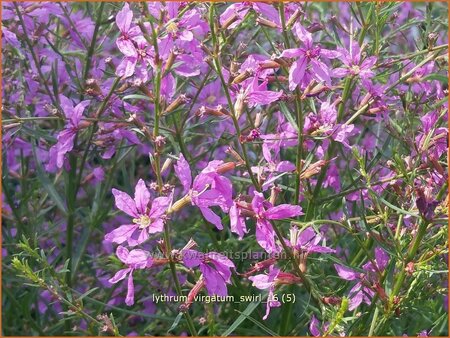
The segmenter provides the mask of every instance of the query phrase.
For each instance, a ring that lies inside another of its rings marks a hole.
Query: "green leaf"
[[[226,337],[233,333],[242,323],[246,319],[247,319],[250,314],[255,310],[260,303],[260,301],[256,301],[258,302],[254,302],[250,303],[244,311],[239,316],[233,323],[226,331],[222,333],[221,337]]]
[[[447,83],[448,81],[448,80],[447,76],[440,74],[428,74],[430,75],[426,75],[423,79],[425,81],[430,81],[435,80],[439,81],[443,83]]]
[[[280,102],[279,105],[282,112],[291,125],[295,128],[298,133],[298,127],[295,119],[287,107],[284,103]]]
[[[37,157],[35,145],[33,141],[32,146],[33,155],[36,165],[36,173],[39,180],[42,186],[47,192],[52,200],[54,201],[58,208],[62,211],[64,215],[67,215],[67,210],[62,198],[57,191],[54,185],[47,176],[46,176],[41,164]]]
[[[182,317],[183,313],[181,312],[180,312],[175,319],[173,323],[167,332],[168,333],[175,329],[178,325]]]
[[[135,99],[140,100],[153,101],[148,96],[139,94],[131,94],[123,97],[122,99],[126,101],[127,100],[131,100]]]
[[[378,198],[382,203],[398,212],[402,214],[414,216],[412,217],[419,217],[421,216],[417,213],[415,213],[401,209],[387,201],[381,197],[379,196]]]
[[[82,294],[78,299],[81,300],[85,297],[89,295],[95,291],[96,291],[100,288],[97,287],[95,287],[91,289]]]
[[[235,310],[238,312],[242,315],[246,317],[246,318],[254,323],[259,327],[265,331],[265,332],[271,336],[279,336],[279,335],[270,329],[266,326],[255,319],[251,317],[246,315],[242,312]]]

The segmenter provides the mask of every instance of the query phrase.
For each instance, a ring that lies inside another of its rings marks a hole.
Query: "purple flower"
[[[233,205],[231,207],[229,211],[230,223],[230,228],[232,232],[238,234],[239,241],[243,238],[243,237],[248,231],[246,227],[245,221],[245,217],[242,215],[240,206],[239,205],[236,201],[233,201]]]
[[[335,250],[319,244],[323,241],[323,237],[321,234],[317,234],[311,226],[301,231],[294,225],[290,230],[290,241],[286,240],[285,239],[285,243],[290,247],[294,249],[294,254],[299,257],[300,263],[300,269],[302,272],[306,272],[308,254],[312,253],[335,253]]]
[[[116,23],[120,31],[120,36],[116,41],[116,45],[123,54],[127,56],[134,56],[136,50],[134,45],[132,39],[140,35],[141,31],[138,26],[131,27],[133,17],[133,13],[130,9],[128,3],[125,4],[121,11],[118,12],[116,16]]]
[[[327,331],[329,327],[329,323],[327,322],[320,326],[319,320],[314,316],[316,315],[312,315],[311,320],[309,325],[309,329],[312,335],[317,337],[318,336],[322,336],[323,333]]]
[[[57,135],[57,143],[49,149],[49,162],[47,165],[47,170],[52,171],[55,166],[59,169],[63,167],[65,155],[73,149],[75,137],[81,126],[80,124],[84,110],[89,105],[90,101],[86,100],[81,102],[74,107],[73,106],[70,100],[63,96],[60,96],[61,106],[63,108],[67,121],[65,128]]]
[[[313,77],[320,81],[326,82],[327,85],[331,85],[330,70],[320,59],[322,57],[329,58],[335,58],[339,56],[339,53],[324,49],[319,46],[313,46],[312,34],[307,31],[298,22],[294,27],[296,34],[304,46],[301,48],[297,48],[287,49],[282,52],[280,56],[290,58],[297,58],[289,69],[289,89],[294,90],[298,85],[302,83],[307,72],[311,72],[312,76]]]
[[[374,56],[366,58],[365,60],[361,62],[361,51],[358,42],[350,41],[350,46],[349,50],[342,48],[338,48],[338,52],[340,53],[340,59],[346,67],[333,69],[332,76],[340,78],[347,76],[358,76],[362,79],[367,79],[373,76],[373,72],[371,69],[375,64],[377,62],[377,58]]]
[[[254,77],[243,82],[239,90],[236,95],[236,100],[234,105],[234,109],[237,120],[242,115],[245,106],[248,105],[249,108],[255,107],[257,105],[266,105],[276,101],[280,99],[283,95],[282,91],[276,92],[267,90],[267,80],[260,84],[258,84],[258,75],[254,76]]]
[[[278,300],[274,293],[275,287],[282,284],[297,284],[301,283],[301,279],[293,274],[280,271],[281,270],[272,265],[269,268],[268,274],[261,274],[249,277],[249,278],[253,283],[252,285],[262,290],[269,289],[268,299],[266,303],[266,313],[262,320],[266,320],[268,316],[272,307],[278,307],[282,305]]]
[[[275,241],[275,233],[270,222],[272,220],[279,220],[302,215],[302,211],[301,207],[296,205],[282,204],[274,207],[270,202],[266,201],[262,193],[255,192],[252,202],[252,206],[256,219],[256,238],[260,246],[265,249],[269,253],[276,253],[281,250]]]
[[[202,272],[206,288],[210,296],[214,295],[221,296],[228,296],[226,284],[231,284],[231,269],[236,267],[233,262],[223,255],[215,252],[211,252],[204,254],[192,249],[182,250],[182,259],[185,266],[191,268],[199,266],[201,272]]]
[[[127,283],[128,290],[125,302],[128,306],[134,305],[134,284],[132,275],[134,270],[139,269],[144,269],[153,265],[153,261],[148,252],[140,249],[135,249],[130,251],[123,246],[119,245],[117,248],[116,253],[117,257],[125,264],[129,267],[119,270],[112,278],[108,280],[110,283],[114,284],[124,279],[128,274],[128,285]]]
[[[300,252],[308,254],[311,253],[334,253],[337,251],[335,250],[319,244],[323,241],[323,236],[315,232],[315,230],[311,227],[304,229],[300,232],[298,228],[294,226],[290,231],[290,241],[287,241],[287,244],[296,250]]]
[[[133,218],[133,224],[122,225],[105,236],[105,240],[120,244],[127,241],[130,246],[134,246],[143,242],[148,239],[149,234],[157,233],[163,231],[165,219],[165,214],[172,201],[172,194],[167,197],[159,197],[154,199],[149,207],[150,201],[150,193],[142,179],[140,179],[135,188],[135,194],[134,199],[124,192],[114,189],[112,190],[117,208],[118,208]]]
[[[132,76],[138,71],[137,76],[142,82],[146,82],[148,79],[147,65],[152,65],[153,50],[149,47],[147,42],[143,36],[138,36],[133,39],[134,44],[132,50],[129,51],[129,55],[125,55],[121,62],[118,66],[116,70],[116,75],[121,76],[126,78]],[[135,69],[139,62],[141,66],[139,69]]]
[[[277,278],[281,271],[277,268],[272,265],[269,269],[269,274],[261,274],[249,277],[249,280],[253,281],[252,285],[258,288],[263,290],[265,289],[269,289],[268,299],[266,303],[266,312],[262,320],[266,320],[270,313],[271,307],[280,307],[281,303],[274,296],[274,292]]]
[[[357,281],[350,291],[349,294],[350,301],[349,306],[349,310],[351,311],[358,307],[363,302],[370,306],[372,298],[375,294],[372,285],[378,285],[380,291],[384,291],[378,283],[379,277],[387,265],[389,260],[389,257],[385,251],[379,248],[375,248],[375,261],[366,263],[363,267],[366,273],[359,273],[350,268],[338,264],[334,264],[336,270],[338,274],[342,279],[350,281]]]
[[[192,204],[198,207],[207,221],[215,225],[220,230],[224,229],[220,217],[209,208],[215,206],[219,206],[223,212],[228,212],[232,204],[232,185],[229,179],[219,174],[218,170],[223,161],[216,160],[209,162],[208,166],[202,170],[198,176],[194,179],[191,190],[190,185],[192,178],[190,169],[183,155],[181,155],[175,167],[175,171],[184,188],[184,191],[188,191]]]

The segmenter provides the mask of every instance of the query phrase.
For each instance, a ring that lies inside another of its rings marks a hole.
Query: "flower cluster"
[[[447,7],[446,3],[366,2],[319,3],[313,2],[229,2],[2,2],[2,173],[2,214],[5,335],[65,334],[72,329],[83,335],[246,335],[388,335],[447,334],[447,258],[448,166],[448,70]],[[40,290],[17,286],[20,277]],[[163,305],[158,294],[172,299]],[[218,301],[211,305],[201,297]]]

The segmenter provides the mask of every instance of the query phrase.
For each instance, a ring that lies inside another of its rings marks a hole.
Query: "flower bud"
[[[243,90],[244,89],[241,89],[237,96],[236,101],[234,105],[235,116],[236,120],[238,120],[242,114],[244,110],[245,106],[245,94]]]
[[[173,162],[173,159],[169,158],[167,158],[164,163],[161,169],[161,174],[164,174],[171,166]]]
[[[244,81],[252,76],[253,76],[253,70],[249,68],[243,72],[236,76],[232,82],[232,84],[238,84]]]
[[[237,75],[239,70],[240,64],[241,63],[237,63],[239,62],[233,60],[232,62],[231,60],[230,68],[230,72],[232,76],[235,76],[235,73],[237,77]]]
[[[262,17],[258,17],[256,20],[256,21],[259,25],[264,26],[270,28],[278,28],[279,26],[275,23],[267,19]]]
[[[231,17],[226,20],[221,26],[221,29],[225,30],[226,29],[231,25],[238,19],[238,16],[235,12]]]
[[[238,154],[236,150],[234,150],[231,146],[226,149],[226,153],[230,154],[235,160],[237,162],[236,166],[237,166],[241,165],[245,163],[241,156]]]
[[[280,68],[280,64],[273,60],[266,60],[259,63],[259,68],[262,69],[275,69]]]
[[[191,198],[190,194],[188,194],[184,196],[184,197],[177,201],[167,210],[167,214],[170,214],[176,212],[180,210],[191,202]]]
[[[205,280],[204,282],[203,274],[188,294],[186,302],[180,305],[179,310],[182,312],[187,312],[189,308],[194,301],[196,297],[201,290],[205,285]]]
[[[166,61],[166,62],[165,66],[163,70],[163,74],[165,74],[169,72],[175,61],[177,54],[175,51],[175,50],[172,49]]]
[[[185,104],[188,100],[187,96],[183,94],[181,94],[168,106],[166,108],[162,114],[163,115],[165,115],[173,111],[179,107],[180,106]]]
[[[85,91],[87,95],[95,96],[99,96],[102,95],[102,92],[99,86],[98,81],[92,78],[88,79],[87,78],[85,85]]]
[[[235,169],[236,165],[236,163],[234,162],[227,162],[222,164],[217,167],[216,172],[220,174],[223,174],[227,172]]]
[[[287,28],[291,28],[295,23],[300,16],[300,15],[304,14],[303,10],[299,8],[297,8],[291,16],[287,22],[286,25]]]

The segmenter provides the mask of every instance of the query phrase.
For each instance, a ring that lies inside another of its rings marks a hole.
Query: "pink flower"
[[[367,79],[373,76],[373,73],[371,69],[375,64],[377,62],[377,58],[374,56],[366,58],[365,60],[361,62],[361,51],[358,42],[354,41],[350,41],[350,51],[342,48],[338,48],[338,52],[341,54],[340,59],[346,67],[334,69],[332,73],[333,76],[341,78],[349,75],[354,76],[358,76],[362,79]]]
[[[291,240],[285,242],[290,246],[300,252],[305,254],[314,253],[335,253],[335,250],[322,245],[323,237],[320,233],[316,233],[312,227],[308,227],[300,232],[297,227],[293,227],[290,232],[291,234]]]
[[[358,281],[349,292],[350,301],[349,306],[349,310],[351,311],[358,307],[363,302],[370,305],[375,292],[372,287],[373,284],[378,284],[379,276],[383,271],[389,262],[389,257],[385,251],[379,248],[375,248],[375,261],[366,263],[363,267],[366,273],[359,273],[347,267],[338,264],[334,264],[336,270],[338,274],[342,279],[350,281]]]
[[[61,105],[67,120],[67,124],[63,130],[57,135],[57,142],[49,151],[49,156],[50,160],[47,166],[47,170],[52,171],[55,166],[59,169],[63,167],[65,155],[73,149],[75,137],[81,126],[80,125],[83,113],[86,108],[91,102],[87,100],[81,102],[74,107],[69,99],[60,95]]]
[[[279,270],[279,269],[272,265],[269,269],[269,274],[261,274],[249,277],[249,278],[253,283],[252,285],[262,290],[269,289],[268,299],[266,303],[266,313],[262,320],[266,320],[268,316],[272,307],[280,307],[281,305],[274,293],[275,287],[281,284],[296,284],[301,283],[301,279],[293,274],[283,272]]]
[[[133,17],[133,13],[130,9],[128,3],[125,4],[121,11],[118,12],[116,16],[116,23],[121,33],[119,37],[116,41],[116,45],[123,54],[127,56],[131,56],[135,55],[135,48],[132,39],[138,36],[142,32],[138,26],[131,27]]]
[[[117,257],[125,264],[129,267],[119,270],[112,278],[108,280],[110,283],[114,284],[124,279],[128,274],[128,290],[125,302],[128,306],[134,305],[134,284],[132,275],[134,270],[139,269],[144,269],[153,265],[153,261],[148,252],[140,249],[136,249],[129,251],[125,247],[118,245],[116,252]]]
[[[175,171],[184,188],[184,191],[188,191],[192,204],[198,207],[207,221],[215,225],[220,230],[224,229],[220,217],[209,208],[215,206],[219,206],[223,212],[228,212],[232,204],[232,185],[230,180],[218,173],[218,169],[224,162],[217,160],[209,162],[208,166],[202,170],[198,176],[194,180],[190,189],[192,178],[191,172],[188,164],[181,153],[180,157],[175,167]]]
[[[280,56],[290,58],[297,58],[290,68],[289,73],[289,89],[294,90],[297,86],[303,82],[306,73],[310,72],[313,77],[320,81],[324,81],[327,85],[331,85],[331,80],[330,76],[331,70],[321,61],[320,57],[331,58],[335,58],[339,56],[339,53],[324,49],[319,46],[313,46],[312,34],[307,31],[304,27],[297,23],[294,27],[296,34],[304,46],[301,48],[297,48],[287,49],[282,52]]]
[[[314,316],[313,314],[309,325],[309,329],[312,335],[317,337],[318,336],[322,336],[323,333],[327,331],[329,327],[329,323],[328,322],[324,323],[320,328],[320,325],[319,320]]]
[[[211,252],[204,254],[192,249],[182,250],[182,259],[185,266],[191,268],[199,266],[201,272],[202,272],[206,288],[210,296],[214,295],[223,296],[227,296],[227,289],[226,284],[231,284],[231,269],[236,267],[233,262],[223,255],[215,252]]]
[[[269,253],[275,253],[280,252],[280,247],[275,242],[275,233],[269,220],[279,220],[302,215],[302,210],[300,206],[286,204],[282,204],[274,207],[270,202],[266,201],[262,193],[255,192],[255,195],[252,201],[252,208],[256,215],[256,238],[260,246],[265,249]]]
[[[133,224],[123,225],[109,233],[105,236],[105,240],[120,244],[127,241],[130,246],[134,246],[143,242],[148,239],[149,234],[157,233],[163,231],[165,219],[165,213],[172,201],[172,194],[167,197],[159,197],[154,199],[150,207],[150,192],[141,178],[136,185],[134,199],[124,192],[114,189],[112,190],[117,208],[118,208],[133,218]]]

